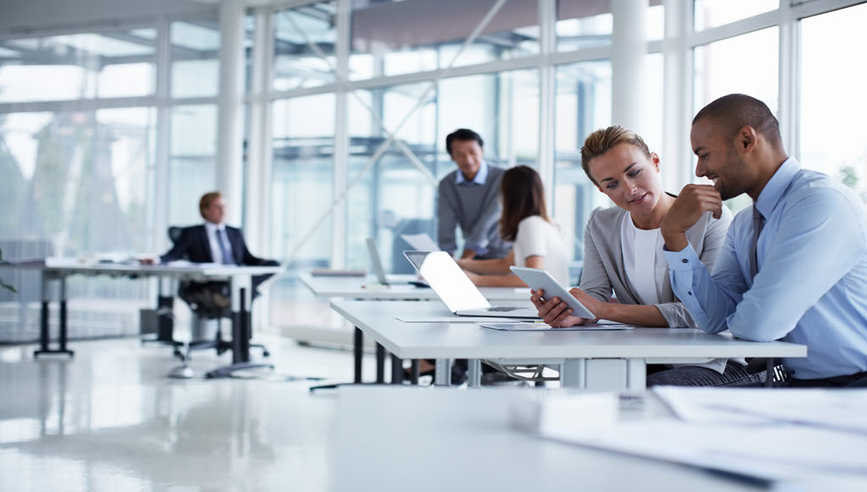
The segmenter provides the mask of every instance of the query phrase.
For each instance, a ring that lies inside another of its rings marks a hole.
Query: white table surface
[[[333,427],[330,491],[351,492],[368,488],[382,492],[401,491],[543,491],[579,490],[596,491],[698,491],[706,492],[767,490],[763,485],[692,467],[548,441],[510,428],[510,403],[530,397],[543,397],[545,392],[528,389],[492,389],[462,390],[450,388],[344,388],[339,389]],[[816,477],[815,483],[801,483],[791,489],[808,491],[859,490],[865,482],[838,481],[833,477]],[[658,417],[662,411],[649,399],[644,411],[620,412],[623,419]]]
[[[758,357],[802,357],[806,355],[806,346],[780,342],[761,343],[737,340],[725,335],[710,335],[694,329],[641,328],[630,330],[583,332],[574,331],[520,332],[505,332],[483,328],[474,323],[405,323],[395,318],[399,317],[448,316],[448,312],[441,302],[408,302],[335,300],[331,302],[331,307],[382,345],[391,353],[402,359],[435,358],[503,359],[590,358],[642,358],[657,361],[684,359]]]
[[[375,276],[356,277],[348,276],[343,277],[321,276],[314,276],[309,273],[301,273],[298,278],[316,295],[322,297],[339,297],[355,299],[400,300],[426,300],[437,299],[436,295],[430,288],[418,287],[406,283],[410,281],[419,280],[416,275],[403,274],[386,276],[393,285],[381,286]],[[530,295],[529,288],[490,287],[479,288],[483,295],[489,300],[529,300]]]
[[[85,263],[72,259],[51,261],[46,264],[0,264],[1,268],[18,269],[34,269],[54,274],[113,275],[139,275],[173,277],[226,277],[238,275],[256,275],[278,273],[284,269],[280,266],[261,266],[206,264],[194,264],[194,263],[175,265],[168,264],[148,265],[117,263]]]

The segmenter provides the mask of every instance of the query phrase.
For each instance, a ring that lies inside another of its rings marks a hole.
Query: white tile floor
[[[320,376],[333,380],[352,380],[351,352],[299,347],[288,339],[264,338],[277,369],[266,379],[203,380],[205,371],[231,361],[230,352],[218,357],[212,352],[196,352],[192,365],[200,377],[189,380],[174,380],[164,377],[177,364],[169,348],[155,345],[141,346],[136,338],[71,343],[75,358],[32,358],[33,346],[0,347],[0,491],[152,491],[201,491],[268,490],[319,491],[328,489],[329,428],[334,409],[334,391],[311,396],[307,388],[316,382],[286,381],[286,374]],[[365,376],[374,375],[374,362],[371,356],[365,357]]]

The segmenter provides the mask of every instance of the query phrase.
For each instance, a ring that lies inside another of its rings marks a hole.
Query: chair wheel
[[[263,350],[263,354],[262,352],[263,357],[269,357],[270,355],[270,354],[267,350]]]

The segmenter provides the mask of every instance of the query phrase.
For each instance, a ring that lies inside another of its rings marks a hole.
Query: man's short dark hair
[[[451,156],[452,150],[452,144],[455,140],[462,141],[466,141],[475,140],[483,149],[483,141],[480,135],[473,131],[468,129],[458,129],[446,137],[446,148],[449,155]]]
[[[734,139],[742,127],[749,125],[754,128],[758,134],[763,135],[774,147],[782,148],[782,139],[780,133],[778,120],[774,116],[766,104],[756,98],[743,94],[729,94],[715,100],[700,110],[693,120],[693,126],[700,120],[707,119],[719,124],[725,134],[725,138],[729,141]]]

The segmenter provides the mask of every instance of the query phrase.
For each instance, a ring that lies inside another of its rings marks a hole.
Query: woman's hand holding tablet
[[[564,287],[557,282],[548,272],[538,269],[513,266],[509,268],[535,292],[531,299],[536,307],[541,308],[546,301],[556,297],[566,304],[573,312],[569,315],[580,319],[562,326],[568,326],[596,320],[596,316],[580,302]],[[544,318],[545,322],[553,326],[560,323],[550,323],[558,318],[566,308],[553,313],[549,311],[545,313],[539,312],[540,316]],[[543,291],[544,299],[539,295],[539,291]],[[560,322],[565,321],[566,316],[562,316]],[[555,316],[546,316],[549,314],[555,314]]]

